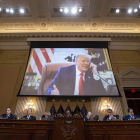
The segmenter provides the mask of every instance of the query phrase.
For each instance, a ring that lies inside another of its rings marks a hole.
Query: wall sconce
[[[25,107],[25,111],[26,111],[30,108],[31,108],[33,113],[35,111],[35,107],[33,102],[34,101],[30,100]]]
[[[111,109],[113,108],[109,105],[111,104],[106,101],[108,100],[105,100],[101,108],[101,110],[105,112],[107,109]]]

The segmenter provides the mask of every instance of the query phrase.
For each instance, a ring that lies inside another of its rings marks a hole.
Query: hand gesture
[[[97,75],[98,74],[97,69],[97,65],[96,65],[92,63],[90,63],[90,66],[92,69],[93,74]]]
[[[59,95],[59,91],[56,86],[57,85],[53,85],[54,90],[52,90],[52,94],[55,95]]]

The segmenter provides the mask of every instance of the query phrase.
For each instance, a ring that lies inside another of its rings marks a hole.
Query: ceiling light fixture
[[[74,6],[71,10],[72,15],[73,14],[76,14],[77,12],[77,8],[75,7]]]
[[[68,13],[69,11],[68,7],[67,9],[66,7],[64,10],[65,13]]]
[[[140,9],[140,4],[139,7]]]
[[[79,8],[79,12],[82,12],[82,8]]]
[[[116,9],[116,13],[119,13],[120,11],[120,9]]]
[[[63,12],[63,10],[64,9],[60,8],[60,12]]]
[[[135,10],[134,8],[134,12],[137,13],[138,11],[137,7]]]
[[[2,11],[2,8],[0,6],[0,11]]]
[[[12,9],[10,9],[10,13],[14,13],[14,10]]]
[[[128,9],[128,13],[132,13],[132,9]]]
[[[6,9],[6,12],[9,13],[9,9]]]
[[[26,11],[25,10],[21,8],[20,10],[20,14],[21,12],[22,14]]]

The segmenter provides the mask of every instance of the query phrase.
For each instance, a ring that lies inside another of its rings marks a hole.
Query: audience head
[[[30,107],[27,111],[27,115],[31,115],[32,111],[32,109]]]
[[[98,121],[99,120],[99,116],[97,115],[95,115],[95,117]]]
[[[128,110],[127,110],[129,114],[129,115],[134,116],[134,112],[132,108],[128,108]]]
[[[112,115],[113,113],[112,109],[108,109],[107,111],[108,115]]]
[[[92,120],[93,118],[93,114],[90,112],[88,112],[87,115],[88,120]]]
[[[71,115],[70,110],[66,110],[65,115],[66,113],[66,117],[70,117]]]
[[[81,55],[77,55],[75,59],[75,62],[79,71],[82,72],[86,72],[88,70],[90,63],[90,58],[92,58],[88,55],[84,54],[79,54]]]
[[[52,114],[48,111],[49,112],[45,112],[45,118],[48,119],[51,115]]]
[[[8,107],[6,109],[6,115],[9,115],[11,113],[11,109],[12,108]]]

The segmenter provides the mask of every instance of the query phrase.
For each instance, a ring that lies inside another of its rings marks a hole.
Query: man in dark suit
[[[15,115],[11,114],[11,109],[12,108],[8,107],[6,109],[6,114],[2,114],[0,117],[0,118],[11,119],[17,119],[17,117]]]
[[[66,110],[65,112],[65,116],[63,117],[72,117],[70,110]]]
[[[21,119],[36,120],[36,117],[35,116],[31,116],[32,110],[30,107],[27,111],[27,115],[22,117]]]
[[[102,119],[105,120],[114,120],[118,118],[114,115],[113,116],[113,112],[112,109],[108,109],[107,111],[108,115],[107,115]]]
[[[124,117],[124,120],[130,120],[139,119],[139,116],[138,115],[134,115],[134,112],[132,108],[130,108],[126,111],[128,111],[128,115]]]
[[[88,55],[77,55],[76,59],[75,61],[76,65],[74,65],[63,67],[60,68],[54,79],[51,83],[51,84],[48,88],[46,94],[49,95],[105,95],[106,93],[101,80],[99,77],[97,70],[97,66],[92,63],[90,65],[90,59]]]

